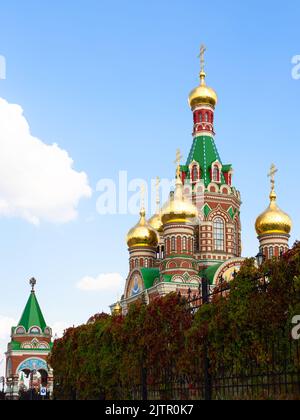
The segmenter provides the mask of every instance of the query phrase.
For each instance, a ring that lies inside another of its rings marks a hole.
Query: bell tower
[[[33,395],[34,389],[37,394],[41,387],[47,388],[49,398],[52,394],[53,390],[53,372],[47,362],[48,356],[52,348],[52,330],[46,323],[36,296],[35,288],[37,282],[33,277],[30,281],[31,291],[30,295],[20,320],[17,326],[11,328],[11,340],[8,346],[6,357],[6,398],[13,400],[19,399],[19,394],[21,389],[25,390]]]

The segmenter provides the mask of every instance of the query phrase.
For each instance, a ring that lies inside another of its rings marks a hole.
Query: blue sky
[[[103,178],[117,179],[119,170],[127,170],[130,178],[144,178],[148,180],[158,175],[169,178],[173,175],[175,150],[179,147],[186,158],[191,146],[192,115],[187,103],[188,93],[198,82],[199,63],[197,57],[200,44],[206,43],[207,82],[218,91],[219,102],[216,112],[216,140],[223,162],[233,163],[235,170],[234,182],[242,194],[243,248],[245,256],[256,255],[257,241],[254,229],[255,217],[267,207],[269,186],[266,174],[273,161],[279,169],[277,188],[280,206],[292,216],[294,223],[292,242],[299,236],[298,164],[299,156],[299,105],[300,81],[292,78],[292,56],[300,55],[299,2],[290,0],[288,8],[278,1],[217,1],[211,2],[167,0],[161,1],[107,1],[91,0],[63,1],[12,0],[1,5],[0,52],[7,61],[7,79],[0,81],[0,97],[9,103],[21,105],[32,134],[48,145],[55,143],[73,159],[74,171],[86,173],[93,195],[79,200],[77,219],[66,223],[43,221],[37,226],[20,216],[0,218],[1,284],[0,317],[19,319],[29,292],[28,280],[32,275],[38,278],[38,296],[48,322],[71,325],[85,322],[90,315],[105,309],[118,293],[115,286],[98,292],[85,292],[76,288],[77,282],[85,276],[98,276],[105,273],[119,273],[125,278],[128,266],[128,256],[124,239],[127,231],[137,220],[133,215],[99,216],[96,210],[96,183]],[[14,174],[5,172],[6,180]]]

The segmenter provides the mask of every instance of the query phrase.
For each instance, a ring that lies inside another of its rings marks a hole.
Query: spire
[[[275,165],[276,164],[272,164],[271,167],[270,171],[268,175],[268,177],[270,177],[271,186],[271,190],[270,197],[271,203],[272,203],[276,202],[277,198],[277,195],[275,191],[275,176],[278,171],[278,170]]]
[[[201,86],[205,86],[206,84],[205,80],[206,76],[205,69],[205,58],[204,56],[206,51],[206,47],[203,43],[200,48],[200,55],[198,56],[200,59],[200,84]]]
[[[143,184],[141,187],[141,206],[140,213],[141,219],[143,219],[145,221],[146,212],[145,207],[145,187]]]
[[[180,149],[177,149],[176,156],[175,165],[176,163],[176,181],[175,198],[177,198],[182,199],[183,195],[183,186],[181,176],[181,168],[180,164],[183,157],[182,157]]]
[[[158,176],[156,179],[156,213],[157,215],[161,213],[161,209],[160,196],[160,179]]]
[[[30,284],[32,288],[31,293],[26,305],[20,321],[18,325],[24,327],[28,332],[31,327],[37,326],[41,328],[43,332],[46,327],[46,323],[40,307],[34,289],[37,282],[33,277],[30,281]]]

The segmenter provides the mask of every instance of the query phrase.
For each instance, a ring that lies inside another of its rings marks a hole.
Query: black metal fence
[[[263,361],[258,361],[256,357],[246,356],[242,362],[231,359],[213,366],[209,357],[208,344],[203,347],[201,356],[194,363],[193,372],[185,374],[178,374],[172,362],[166,369],[158,371],[154,368],[150,370],[141,369],[141,383],[126,389],[126,395],[121,392],[120,399],[147,400],[204,400],[249,399],[300,399],[300,342],[291,338],[291,326],[281,331],[282,336],[275,340],[268,341],[266,337],[261,339],[264,343],[263,351],[266,356]],[[188,294],[187,307],[194,315],[203,304],[211,304],[214,300],[227,296],[230,291],[230,285],[220,280],[220,285],[216,288],[210,287],[205,279],[195,295],[190,290]],[[267,291],[268,286],[264,278],[259,287],[263,291]]]

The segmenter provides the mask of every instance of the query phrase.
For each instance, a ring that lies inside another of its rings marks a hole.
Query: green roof
[[[232,164],[226,164],[228,165],[223,165],[222,169],[224,173],[226,173],[232,170]]]
[[[22,348],[22,343],[20,342],[15,341],[11,341],[10,345],[12,350],[15,351],[25,350],[23,349]],[[26,348],[26,352],[35,351],[42,351],[49,352],[49,349],[44,349],[34,348],[30,349]],[[51,350],[53,347],[53,343],[51,342],[49,344]]]
[[[40,327],[43,332],[46,327],[47,326],[43,315],[37,299],[34,291],[32,291],[25,308],[18,326],[23,326],[28,332],[31,327],[35,326]]]
[[[210,171],[213,163],[219,161],[222,165],[222,162],[214,141],[213,137],[209,136],[197,136],[194,140],[187,162],[186,166],[188,167],[194,161],[198,162],[200,166],[202,173],[203,180],[206,187],[210,184],[211,180],[211,175]],[[221,178],[221,184],[226,184],[223,172],[222,171]],[[230,167],[226,164],[226,168]],[[190,174],[187,175],[190,176]]]
[[[160,277],[160,270],[156,268],[142,268],[141,271],[143,277],[144,283],[145,288],[148,289],[152,287],[153,287],[155,281],[159,279]]]
[[[210,284],[213,284],[214,278],[216,273],[221,266],[221,265],[225,263],[223,262],[209,267],[201,271],[200,274],[201,277],[204,277],[208,279]]]

